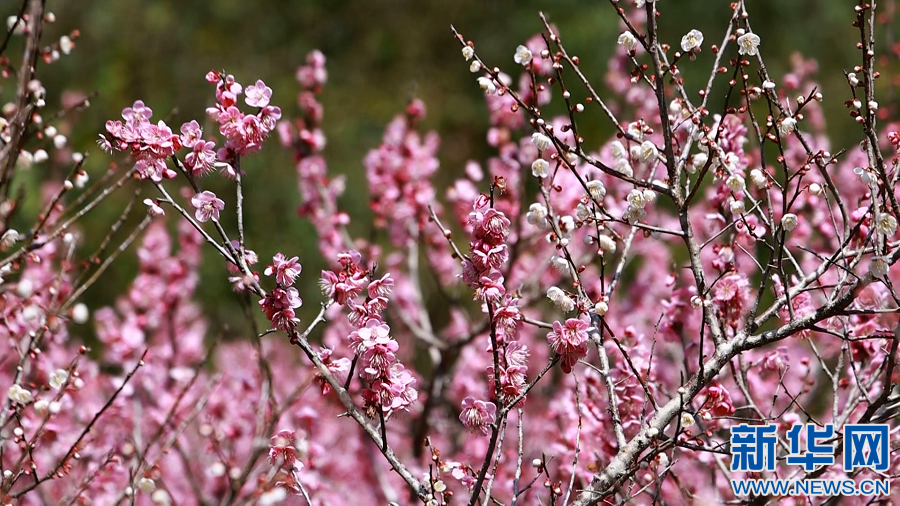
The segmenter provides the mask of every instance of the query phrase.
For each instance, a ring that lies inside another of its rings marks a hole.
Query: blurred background
[[[213,103],[213,87],[203,80],[207,70],[224,69],[244,85],[263,79],[274,91],[272,103],[281,106],[286,118],[297,115],[295,70],[310,50],[318,47],[326,56],[329,81],[321,98],[325,110],[324,130],[329,140],[325,153],[332,174],[347,173],[350,184],[340,204],[355,218],[351,231],[367,236],[367,191],[363,184],[362,157],[379,143],[385,125],[403,109],[411,93],[426,102],[429,112],[423,127],[442,134],[440,186],[459,175],[467,159],[484,160],[492,154],[484,141],[488,118],[483,98],[450,32],[451,24],[475,44],[482,59],[512,71],[515,47],[543,28],[537,13],[542,10],[559,29],[570,53],[580,56],[582,68],[602,93],[607,59],[615,49],[620,25],[608,1],[518,0],[473,1],[370,0],[363,2],[329,0],[287,1],[265,0],[81,0],[77,2],[48,0],[47,7],[58,20],[45,28],[47,45],[75,29],[81,30],[73,53],[39,72],[54,110],[64,92],[97,93],[89,109],[77,115],[76,128],[68,133],[70,147],[91,152],[86,167],[94,180],[122,156],[106,156],[94,143],[106,120],[119,118],[121,109],[139,98],[154,110],[154,120],[165,118],[174,130],[193,118],[204,124],[204,109]],[[840,112],[848,95],[842,71],[858,60],[851,3],[835,0],[756,0],[748,5],[771,75],[779,76],[789,69],[792,52],[818,59],[831,132],[838,136],[853,129],[849,116]],[[276,251],[301,257],[306,311],[316,310],[315,279],[326,263],[319,258],[313,229],[297,216],[296,174],[289,154],[273,136],[261,153],[245,159],[248,245],[260,255],[260,271]],[[690,89],[699,89],[714,58],[708,46],[720,43],[731,11],[727,2],[662,0],[661,38],[676,48],[683,34],[695,27],[706,35],[699,61],[680,66]],[[239,306],[227,282],[222,263],[208,248],[199,297],[213,328],[228,326],[230,335],[247,334]],[[85,301],[92,310],[113,303],[135,276],[135,255],[124,255],[88,293]],[[88,236],[84,251],[92,251],[102,237],[92,237],[90,230],[106,231],[125,205],[129,194],[124,191],[82,222]],[[38,211],[37,182],[65,166],[45,164],[32,170],[23,180],[30,191],[21,222]],[[583,125],[592,150],[601,145],[613,130],[597,114]],[[226,192],[225,182],[214,176],[203,181],[214,190]],[[18,2],[5,2],[1,8],[6,17],[18,10]],[[8,101],[13,89],[6,87],[4,101]],[[20,54],[15,42],[9,54]]]

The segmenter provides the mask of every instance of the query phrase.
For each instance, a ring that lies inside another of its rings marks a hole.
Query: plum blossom
[[[55,389],[58,389],[65,384],[68,379],[69,375],[67,370],[62,369],[58,369],[51,374],[48,382],[51,387]]]
[[[876,222],[876,230],[880,233],[889,238],[893,236],[896,232],[898,227],[897,219],[890,214],[883,212],[878,215]]]
[[[738,51],[740,55],[747,56],[756,56],[760,42],[760,37],[754,33],[750,32],[751,33],[746,33],[737,38]]]
[[[798,224],[798,216],[792,213],[787,213],[782,217],[781,222],[782,227],[785,231],[789,232],[795,229]]]
[[[478,400],[470,396],[465,398],[462,403],[462,408],[459,419],[467,430],[485,436],[490,435],[490,426],[496,421],[497,407],[493,402]]]
[[[570,318],[563,325],[558,321],[554,321],[553,326],[553,330],[547,334],[547,338],[550,344],[552,350],[560,356],[562,370],[566,373],[570,373],[577,362],[587,354],[587,347],[588,335],[587,331],[589,327],[588,323],[578,319]]]
[[[191,202],[195,209],[195,218],[200,222],[206,222],[210,220],[218,221],[219,217],[219,213],[224,207],[224,201],[218,199],[214,193],[210,191],[204,191],[192,197]]]
[[[634,51],[637,45],[637,40],[635,36],[629,31],[625,31],[619,35],[617,40],[617,44],[626,48],[628,52]]]
[[[884,278],[887,274],[889,270],[889,258],[882,256],[878,256],[876,257],[872,257],[869,264],[869,271],[873,277],[878,278]]]
[[[764,174],[760,169],[753,169],[750,174],[750,178],[752,183],[758,188],[765,188],[768,182],[768,180]]]
[[[33,401],[34,398],[32,393],[30,391],[23,388],[18,384],[14,384],[8,388],[8,398],[12,401],[17,403],[21,405],[26,405]]]
[[[519,45],[516,50],[514,55],[514,59],[515,63],[525,66],[531,63],[533,55],[531,51],[527,47],[523,45]]]
[[[532,164],[531,167],[533,176],[539,178],[546,178],[549,174],[549,169],[550,165],[547,161],[541,158],[537,158]]]
[[[638,155],[637,157],[644,163],[649,163],[655,161],[658,156],[658,150],[655,144],[649,140],[643,142],[639,147],[637,151]]]
[[[606,188],[602,182],[598,180],[591,180],[586,183],[590,197],[597,202],[602,201],[605,196],[607,192]]]
[[[532,134],[531,141],[534,146],[540,151],[544,151],[548,149],[552,146],[552,140],[544,134],[537,132]]]
[[[205,175],[211,172],[215,167],[217,158],[215,149],[215,143],[210,141],[197,140],[192,145],[192,151],[186,155],[184,160],[185,166],[191,170],[194,175]]]
[[[262,108],[269,105],[272,94],[272,89],[265,85],[265,83],[261,80],[257,80],[255,84],[248,86],[244,91],[246,105],[253,107],[258,107]]]
[[[492,94],[496,92],[496,87],[491,79],[487,77],[481,77],[477,79],[478,86],[487,94]]]
[[[550,299],[553,304],[565,312],[568,312],[573,310],[575,306],[574,302],[564,291],[554,285],[548,289],[547,294],[548,299]]]
[[[288,259],[281,253],[277,253],[273,258],[273,263],[266,268],[264,272],[268,276],[274,275],[278,284],[284,286],[289,286],[293,284],[296,278],[300,274],[301,268],[297,256]]]
[[[692,29],[686,34],[682,37],[681,42],[681,47],[684,52],[692,51],[692,50],[700,48],[703,42],[704,38],[702,32],[696,29]]]
[[[796,129],[797,120],[792,117],[788,117],[783,119],[779,125],[779,130],[782,135],[788,135]]]

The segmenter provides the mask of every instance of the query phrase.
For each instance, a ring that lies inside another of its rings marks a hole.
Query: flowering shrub
[[[610,1],[622,29],[605,81],[610,93],[596,91],[545,17],[542,31],[516,48],[506,72],[481,59],[473,43],[454,31],[463,57],[485,95],[491,126],[486,140],[496,154],[482,163],[472,161],[446,191],[435,186],[439,136],[421,131],[426,105],[415,99],[387,126],[381,144],[364,157],[372,221],[385,236],[365,239],[349,234],[350,216],[337,204],[347,182],[327,169],[320,94],[327,81],[325,55],[313,50],[297,72],[299,111],[286,113],[271,103],[272,91],[261,79],[244,88],[230,73],[208,72],[217,104],[175,130],[139,100],[106,125],[98,144],[123,162],[88,188],[82,153],[71,155],[72,171],[62,182],[44,182],[45,211],[25,234],[8,227],[19,198],[1,192],[0,332],[7,347],[0,360],[5,399],[0,418],[0,497],[4,504],[91,503],[211,504],[557,503],[730,501],[732,477],[865,478],[874,472],[824,465],[808,471],[780,460],[774,471],[752,474],[729,468],[728,429],[739,424],[835,424],[894,421],[899,394],[895,366],[900,335],[897,226],[900,132],[876,97],[876,7],[860,1],[853,13],[861,59],[847,77],[846,104],[858,138],[833,145],[826,133],[814,63],[799,58],[786,76],[770,75],[744,2],[735,2],[721,44],[710,45],[696,28],[683,35],[677,51],[658,37],[665,1]],[[330,269],[310,274],[290,251],[261,260],[244,238],[245,185],[266,185],[254,177],[252,154],[273,147],[272,134],[295,155],[301,215],[313,224]],[[17,172],[48,160],[47,149],[64,150],[67,141],[42,114],[45,92],[33,72],[38,56],[48,63],[73,50],[75,33],[42,47],[43,25],[54,19],[39,0],[10,20],[9,32],[26,38],[15,100],[3,108],[0,188],[7,190]],[[207,320],[193,301],[202,247],[215,250],[247,315],[247,340],[225,342],[207,332]],[[122,240],[119,236],[140,197],[134,198],[86,263],[78,259],[76,220],[127,185],[159,195],[142,199],[148,213]],[[135,242],[139,273],[113,307],[88,309],[79,298]],[[578,118],[594,114],[609,120],[617,132],[611,139],[584,139]],[[317,317],[303,322],[299,286],[315,283],[321,288]],[[700,53],[713,53],[707,81],[684,80],[679,68],[700,65]],[[216,195],[203,184],[219,176],[232,180],[233,195]],[[90,351],[77,336],[90,323],[100,340]],[[233,231],[219,222],[225,212],[237,216]],[[900,459],[894,454],[887,477],[900,473]],[[724,104],[713,106],[712,90],[723,89]],[[793,452],[780,433],[778,455]],[[549,105],[560,103],[566,113],[552,117]],[[422,288],[436,279],[435,294]]]

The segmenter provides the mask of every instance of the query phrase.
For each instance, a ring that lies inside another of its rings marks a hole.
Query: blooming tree
[[[139,99],[107,124],[98,144],[119,163],[89,187],[82,154],[70,154],[71,170],[64,180],[43,183],[45,209],[26,233],[8,226],[22,199],[9,191],[16,174],[49,159],[47,151],[69,149],[58,128],[67,110],[45,113],[45,92],[35,74],[37,61],[51,63],[74,49],[76,32],[43,46],[44,25],[54,21],[41,0],[31,0],[9,21],[9,34],[26,40],[14,100],[3,108],[0,159],[0,274],[0,330],[7,348],[0,359],[5,397],[0,415],[0,499],[3,503],[308,504],[380,503],[571,504],[730,501],[734,477],[872,479],[874,471],[778,465],[760,474],[731,469],[729,429],[740,424],[833,424],[835,455],[843,452],[842,428],[848,424],[893,421],[899,398],[895,365],[900,335],[897,219],[900,135],[890,107],[876,101],[877,5],[860,1],[852,13],[860,55],[843,95],[858,137],[832,145],[825,128],[814,62],[797,57],[788,75],[770,75],[745,2],[731,3],[731,18],[713,45],[694,28],[673,48],[658,36],[667,2],[610,0],[622,30],[601,91],[584,76],[580,59],[567,51],[560,31],[542,15],[542,31],[514,49],[506,71],[482,59],[472,42],[453,32],[488,107],[492,158],[471,162],[447,190],[436,187],[438,134],[420,130],[427,107],[416,99],[387,126],[381,144],[363,157],[372,216],[350,216],[338,206],[347,181],[327,169],[320,94],[328,79],[324,54],[313,50],[297,71],[299,111],[285,114],[262,79],[244,87],[232,75],[212,70],[206,76],[217,102],[205,114],[172,128]],[[245,185],[266,185],[254,176],[253,155],[277,141],[294,153],[302,215],[312,223],[330,269],[310,274],[290,251],[261,260],[244,238]],[[247,315],[246,340],[224,342],[208,332],[207,320],[193,300],[202,248],[215,250]],[[85,262],[78,258],[78,219],[123,188],[134,188],[134,198]],[[89,309],[79,298],[135,242],[139,273],[113,307]],[[579,118],[599,114],[616,129],[613,139],[586,139],[579,131]],[[300,286],[317,283],[321,290],[314,319],[300,320]],[[680,69],[697,65],[701,52],[711,53],[712,67],[703,83],[683,78]],[[353,220],[372,220],[383,237],[353,237],[346,226]],[[211,178],[229,178],[234,192],[217,196],[204,184]],[[90,323],[101,341],[90,351],[77,337]],[[793,452],[783,430],[775,443],[779,457]],[[137,209],[147,209],[143,219],[121,238]],[[900,458],[893,455],[887,480],[900,473]],[[232,231],[219,221],[226,212],[237,217]],[[565,114],[551,116],[550,103],[563,103]],[[87,107],[87,97],[68,106]]]

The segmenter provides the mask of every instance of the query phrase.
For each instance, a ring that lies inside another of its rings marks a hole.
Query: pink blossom
[[[273,258],[273,264],[267,267],[264,272],[268,276],[275,275],[276,281],[279,285],[285,286],[289,286],[293,284],[296,278],[300,273],[301,267],[296,256],[288,259],[281,253],[277,253]]]
[[[192,197],[191,202],[195,209],[195,218],[200,222],[205,222],[211,220],[218,221],[219,217],[219,213],[224,207],[224,201],[218,199],[214,193],[209,191],[204,191]]]
[[[192,146],[202,138],[202,130],[196,120],[193,120],[188,123],[183,124],[180,129],[181,134],[180,141],[182,146]]]
[[[269,452],[268,456],[270,463],[291,468],[297,459],[296,439],[293,431],[282,430],[272,437],[270,441]]]
[[[497,409],[494,403],[487,401],[477,400],[472,397],[466,397],[462,403],[462,410],[459,416],[459,419],[467,430],[486,436],[490,434],[491,426],[496,420]]]
[[[272,95],[272,89],[266,86],[262,80],[257,80],[255,84],[248,86],[244,91],[246,104],[252,107],[265,107],[268,105]]]
[[[188,153],[185,158],[185,166],[189,169],[196,175],[205,175],[209,173],[214,169],[216,160],[215,143],[210,141],[197,140],[192,146],[192,152]]]
[[[578,319],[570,318],[563,325],[558,321],[554,321],[553,326],[553,330],[546,335],[552,350],[560,356],[561,366],[565,373],[571,373],[572,369],[577,362],[587,354],[587,345],[588,337],[587,330],[589,327],[588,323]]]
[[[133,105],[122,110],[122,116],[126,121],[136,123],[141,123],[152,118],[152,111],[148,106],[147,108],[142,100],[136,100]]]
[[[504,279],[502,275],[496,271],[492,271],[487,275],[481,277],[479,281],[480,287],[478,290],[479,297],[486,301],[495,302],[501,298],[506,292],[506,291],[503,285]]]

